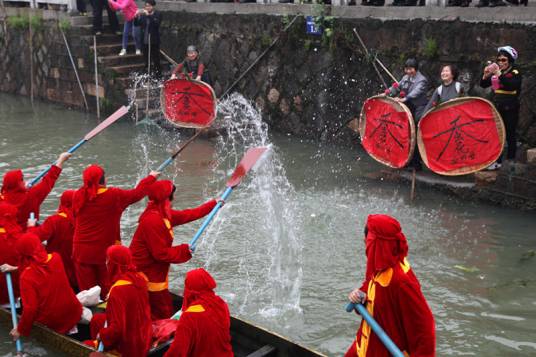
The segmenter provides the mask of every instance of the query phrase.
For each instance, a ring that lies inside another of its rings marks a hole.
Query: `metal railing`
[[[55,5],[62,6],[66,10],[70,12],[77,11],[76,0],[1,0],[6,5],[12,2],[15,3],[29,3],[29,8],[39,8],[39,4]]]

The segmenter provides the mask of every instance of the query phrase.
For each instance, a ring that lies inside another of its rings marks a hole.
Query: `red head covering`
[[[21,263],[19,269],[21,272],[28,267],[34,269],[39,272],[44,273],[47,268],[46,264],[48,255],[38,236],[32,233],[25,233],[20,236],[16,242],[16,246],[17,250],[20,255]]]
[[[366,245],[367,265],[366,278],[369,279],[379,272],[394,266],[400,262],[402,262],[407,255],[408,251],[408,246],[406,238],[402,232],[401,227],[398,221],[391,216],[379,215],[369,215],[367,221],[367,226],[368,232],[366,238]]]
[[[161,215],[165,218],[170,218],[170,214],[171,204],[169,198],[172,194],[174,185],[173,185],[172,181],[166,180],[162,180],[155,182],[149,187],[148,192],[148,196],[149,200],[150,200],[144,213],[150,210],[155,210],[159,211]],[[143,213],[140,217],[140,220],[143,216]]]
[[[17,211],[18,213],[17,207],[5,201],[0,201],[0,227],[4,228],[8,234],[12,234],[21,233],[22,229],[17,222]]]
[[[201,304],[206,310],[210,310],[210,315],[214,323],[221,327],[223,331],[229,331],[230,323],[229,311],[226,303],[212,291],[216,288],[216,282],[208,272],[203,267],[189,271],[186,275],[184,289],[184,296],[182,308],[183,312],[187,310],[190,305]],[[222,340],[225,340],[225,336],[222,336]]]
[[[94,164],[87,167],[83,172],[83,185],[76,193],[73,199],[73,209],[75,213],[79,212],[79,211],[84,205],[87,201],[92,201],[97,195],[101,179],[104,175],[104,171],[99,165]]]
[[[120,279],[131,281],[135,286],[140,287],[147,285],[146,281],[138,274],[135,266],[132,261],[132,256],[129,248],[119,245],[112,245],[107,250],[107,269],[112,282],[115,282]]]
[[[18,169],[9,171],[4,175],[2,188],[1,189],[1,193],[4,199],[9,202],[13,204],[22,203],[24,196],[27,191],[26,187],[24,183],[22,170]]]
[[[60,200],[60,203],[58,208],[57,213],[62,213],[66,214],[68,219],[70,219],[74,224],[74,218],[72,212],[72,207],[74,195],[76,191],[74,190],[67,190],[62,193]]]

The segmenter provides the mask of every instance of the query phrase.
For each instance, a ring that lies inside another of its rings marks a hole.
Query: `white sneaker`
[[[119,56],[123,56],[126,55],[127,51],[126,53],[126,49],[122,49],[119,54]]]
[[[491,171],[497,170],[501,168],[501,163],[498,163],[496,162],[492,164],[487,167],[486,170]]]
[[[135,54],[138,55],[142,55],[142,54],[141,50],[137,49],[136,50]]]

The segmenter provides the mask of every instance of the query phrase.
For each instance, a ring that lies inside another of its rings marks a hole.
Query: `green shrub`
[[[70,19],[60,19],[58,25],[60,29],[64,32],[66,32],[71,28],[71,24],[69,20]]]
[[[35,16],[31,16],[29,22],[32,28],[32,31],[37,32],[41,31],[43,28],[43,20],[41,17],[37,16],[33,15]]]
[[[436,40],[432,38],[426,38],[425,41],[423,50],[423,54],[426,58],[431,59],[437,58],[439,55],[439,48],[438,44]]]
[[[10,16],[7,18],[7,22],[8,26],[13,28],[17,30],[24,30],[28,28],[29,21],[28,17],[24,16],[20,16],[16,15],[18,16]]]

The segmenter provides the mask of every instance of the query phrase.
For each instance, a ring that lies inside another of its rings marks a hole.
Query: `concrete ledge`
[[[466,8],[446,7],[387,7],[345,6],[331,6],[331,16],[343,18],[373,18],[383,20],[411,20],[416,19],[453,21],[458,19],[462,21],[473,22],[536,24],[536,7],[479,8],[473,7]],[[233,3],[185,3],[173,1],[160,1],[158,6],[161,10],[200,13],[233,14],[256,14],[279,15],[313,15],[313,5],[301,4],[263,4],[247,3],[243,4]]]

